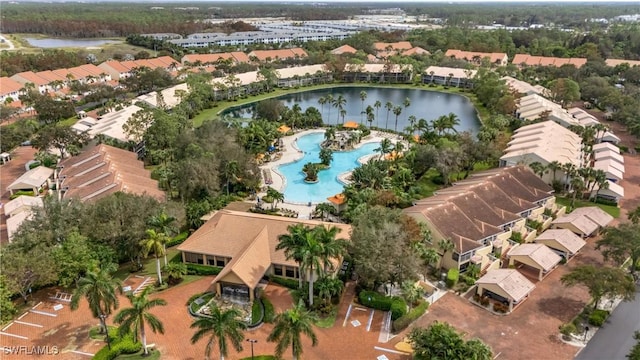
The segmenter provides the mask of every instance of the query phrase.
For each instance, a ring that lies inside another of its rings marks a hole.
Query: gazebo
[[[289,133],[288,132],[292,129],[286,125],[281,125],[278,129],[279,132],[283,134]]]
[[[347,121],[347,122],[343,124],[343,128],[350,129],[357,129],[359,128],[359,124],[357,122],[353,121]]]

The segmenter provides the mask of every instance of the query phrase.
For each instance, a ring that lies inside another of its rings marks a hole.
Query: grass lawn
[[[453,87],[445,89],[442,85],[433,87],[423,85],[405,84],[382,84],[360,83],[330,83],[305,87],[285,89],[276,89],[271,92],[249,97],[235,101],[224,101],[218,102],[216,107],[204,110],[193,118],[193,122],[196,127],[200,126],[204,121],[214,119],[222,112],[230,108],[284,95],[303,92],[319,89],[345,87],[364,87],[414,89],[421,89],[427,91],[434,91],[458,94],[468,97],[473,103],[478,112],[480,119],[489,115],[488,111],[476,98],[472,93],[462,91],[463,89]]]
[[[439,174],[435,169],[431,169],[421,177],[416,183],[416,187],[421,198],[429,197],[433,195],[434,192],[443,186],[437,184],[433,182],[433,179],[439,176]]]
[[[330,314],[323,318],[321,317],[315,324],[317,327],[322,328],[329,328],[333,327],[334,323],[335,323],[338,310],[338,307],[334,307]]]
[[[143,259],[143,269],[138,272],[131,272],[131,265],[129,262],[122,264],[114,275],[114,277],[122,281],[124,281],[127,277],[131,275],[149,276],[156,277],[156,262],[155,257],[151,256],[146,259]],[[181,259],[179,251],[175,247],[167,249],[167,258],[170,262],[174,259]],[[173,287],[188,284],[202,278],[202,276],[194,275],[186,275],[180,283]],[[161,258],[161,267],[164,267],[164,258]]]
[[[616,206],[600,204],[589,201],[582,200],[576,199],[574,203],[574,208],[592,206],[596,206],[600,208],[615,218],[618,218],[620,215],[620,208],[616,207]],[[556,203],[560,205],[566,206],[568,209],[572,199],[558,196],[556,198]]]

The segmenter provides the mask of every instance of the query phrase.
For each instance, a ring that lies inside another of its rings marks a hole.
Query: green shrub
[[[167,242],[166,245],[167,248],[175,246],[180,244],[184,242],[187,238],[189,234],[189,233],[185,231],[177,235]]]
[[[620,145],[618,146],[621,153],[627,153],[628,151],[628,147],[623,145]]]
[[[571,322],[569,323],[567,323],[560,326],[560,332],[562,335],[569,336],[572,334],[573,334],[577,333],[577,329],[575,325]]]
[[[264,306],[265,310],[264,311],[264,322],[267,323],[272,323],[275,317],[275,310],[273,305],[266,297],[262,297],[262,299]]]
[[[522,234],[519,232],[514,232],[516,231],[512,232],[510,239],[518,243],[522,243]]]
[[[486,296],[484,296],[480,298],[480,304],[485,307],[489,306],[490,302],[490,299]]]
[[[463,274],[464,275],[460,275],[460,279],[466,284],[470,286],[476,285],[475,284],[476,280],[473,278],[469,276],[467,276]]]
[[[589,316],[588,320],[589,324],[599,327],[602,326],[609,315],[609,311],[597,309],[593,311],[593,313]]]
[[[189,275],[198,275],[202,276],[209,275],[215,275],[219,274],[222,269],[221,267],[203,265],[199,264],[187,264],[187,270]]]
[[[34,196],[34,192],[32,191],[16,191],[18,192],[14,192],[10,197],[10,200],[12,200],[18,197],[23,195],[26,196]]]
[[[495,302],[493,305],[493,309],[495,312],[502,313],[507,313],[509,310],[509,306],[498,302]]]
[[[618,204],[616,201],[604,199],[602,198],[597,198],[596,201],[596,203],[604,205],[614,206],[618,206]]]
[[[459,278],[459,271],[456,269],[449,269],[446,280],[446,285],[450,288],[454,287],[457,283]]]
[[[396,333],[403,330],[411,323],[419,318],[425,313],[429,306],[429,302],[420,300],[419,305],[412,309],[405,315],[392,322],[393,330]]]
[[[390,311],[393,299],[377,292],[371,291],[361,291],[358,296],[360,304],[364,305],[364,306],[384,311]]]
[[[268,279],[272,282],[290,289],[294,289],[295,290],[299,288],[299,282],[298,280],[290,279],[276,276],[272,276]]]
[[[104,360],[111,360],[116,359],[119,355],[124,354],[132,354],[142,351],[142,344],[139,342],[133,342],[133,334],[128,334],[122,337],[111,337],[111,349],[106,345],[99,351],[95,354],[93,359]]]
[[[390,311],[391,313],[391,318],[392,320],[396,320],[403,316],[407,313],[407,305],[405,300],[401,298],[397,297],[394,297],[391,303]]]

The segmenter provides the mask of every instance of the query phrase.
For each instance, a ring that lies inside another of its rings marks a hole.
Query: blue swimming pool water
[[[374,150],[379,147],[379,143],[371,143],[365,144],[355,150],[343,152],[334,152],[330,168],[319,172],[319,182],[314,184],[309,184],[304,182],[304,174],[301,169],[306,163],[310,162],[319,163],[320,144],[324,138],[324,133],[315,133],[303,136],[297,139],[297,146],[304,153],[304,157],[298,161],[282,165],[278,167],[278,171],[286,177],[286,186],[284,190],[285,199],[289,201],[304,203],[310,202],[314,203],[325,202],[326,198],[342,192],[344,186],[338,179],[339,174],[352,170],[360,165],[357,161],[360,157],[374,153]]]

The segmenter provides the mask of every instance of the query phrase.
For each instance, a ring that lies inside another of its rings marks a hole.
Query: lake
[[[362,103],[360,96],[360,91],[365,91],[367,96],[364,102],[365,110],[368,105],[373,106],[376,101],[380,101],[382,105],[376,118],[373,122],[373,126],[391,129],[395,129],[395,116],[392,112],[388,113],[384,106],[389,100],[393,105],[402,107],[402,112],[398,118],[398,131],[402,131],[409,124],[408,117],[412,115],[418,119],[422,118],[429,121],[452,112],[458,116],[460,123],[456,130],[463,131],[477,132],[480,126],[480,122],[473,104],[469,99],[461,95],[418,89],[408,89],[373,87],[338,87],[331,89],[320,89],[285,95],[277,97],[284,105],[291,107],[297,103],[301,108],[303,112],[309,107],[314,106],[322,113],[324,123],[329,124],[342,123],[342,118],[338,118],[339,110],[326,103],[323,108],[318,102],[318,98],[332,94],[335,100],[341,94],[347,101],[345,107],[346,112],[345,121],[354,121],[369,124],[361,115]],[[251,103],[225,110],[222,114],[240,118],[252,118],[257,103]],[[405,98],[409,98],[410,104],[409,108],[404,108],[403,103]]]
[[[120,41],[113,40],[91,39],[65,39],[43,38],[25,38],[26,41],[31,45],[35,47],[44,48],[54,48],[77,47],[95,47],[110,43],[119,43]]]

